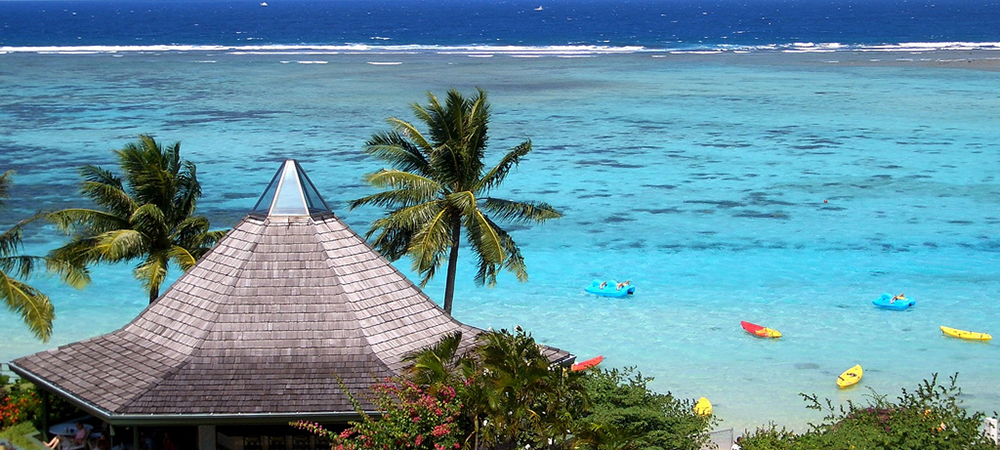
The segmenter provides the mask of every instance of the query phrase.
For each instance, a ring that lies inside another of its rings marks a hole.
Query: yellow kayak
[[[859,365],[855,365],[843,373],[838,377],[837,382],[838,387],[842,388],[850,386],[855,384],[861,380],[863,373],[862,367]]]
[[[707,416],[712,415],[713,409],[711,402],[705,397],[701,397],[696,403],[693,410],[697,415],[703,416]]]
[[[940,326],[940,330],[947,335],[963,339],[987,341],[992,339],[991,334],[961,330],[944,326]]]

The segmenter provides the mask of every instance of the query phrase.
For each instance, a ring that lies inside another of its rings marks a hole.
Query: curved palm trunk
[[[451,250],[449,256],[446,284],[446,288],[444,300],[444,309],[447,314],[451,315],[456,278],[461,228],[461,224],[459,220],[455,220],[452,225],[451,242]]]
[[[149,292],[149,304],[151,305],[155,302],[159,295],[159,289],[157,288],[151,288]]]

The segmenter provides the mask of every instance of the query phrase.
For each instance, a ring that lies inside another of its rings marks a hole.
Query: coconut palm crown
[[[82,194],[96,204],[97,209],[72,208],[52,213],[48,217],[61,229],[72,234],[71,241],[51,253],[50,257],[80,267],[98,263],[140,262],[134,269],[134,275],[148,291],[150,304],[159,296],[159,288],[164,281],[171,262],[186,271],[224,235],[226,231],[210,231],[208,218],[194,215],[197,201],[201,195],[201,188],[196,176],[196,166],[180,158],[180,142],[167,147],[160,146],[151,135],[140,135],[138,140],[115,151],[125,180],[110,171],[94,165],[82,166],[79,171],[84,180],[81,187]]]
[[[523,256],[514,240],[497,222],[538,223],[562,216],[551,205],[532,201],[520,202],[489,197],[490,190],[500,185],[509,173],[532,148],[530,139],[509,150],[494,167],[487,168],[484,160],[488,139],[487,132],[490,115],[486,92],[478,88],[476,96],[468,99],[452,88],[444,105],[430,92],[428,105],[413,104],[412,109],[417,119],[427,127],[426,135],[410,123],[393,117],[387,120],[392,129],[374,134],[366,143],[364,151],[393,167],[366,175],[365,180],[371,185],[384,191],[352,201],[350,208],[371,204],[388,209],[388,215],[374,221],[366,236],[375,248],[387,258],[394,261],[405,255],[411,255],[414,270],[421,276],[421,286],[426,286],[447,259],[447,278],[443,309],[451,315],[458,257],[462,231],[478,260],[477,285],[494,286],[501,268],[513,273],[519,281],[527,281],[528,277]]]

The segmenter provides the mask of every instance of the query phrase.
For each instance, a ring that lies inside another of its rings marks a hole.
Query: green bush
[[[576,423],[579,449],[661,449],[698,450],[708,439],[708,430],[716,423],[712,418],[696,415],[693,411],[694,401],[674,398],[670,393],[662,394],[650,391],[647,386],[652,379],[643,376],[633,368],[626,369],[594,370],[583,379],[590,406],[585,414]]]
[[[959,396],[961,391],[957,384],[957,375],[950,377],[948,384],[939,384],[935,373],[930,380],[924,380],[913,392],[902,389],[902,395],[894,402],[872,390],[866,405],[859,405],[852,402],[835,408],[829,398],[822,403],[816,395],[802,394],[809,408],[828,412],[821,424],[812,424],[809,431],[796,435],[773,427],[758,430],[745,438],[741,444],[744,450],[816,450],[823,449],[870,450],[997,450],[997,446],[982,435],[979,429],[985,415],[979,412],[971,414],[960,406]]]
[[[758,429],[751,435],[738,440],[742,450],[791,450],[795,449],[795,441],[796,435],[784,428],[778,429],[776,425],[771,424],[767,427]]]

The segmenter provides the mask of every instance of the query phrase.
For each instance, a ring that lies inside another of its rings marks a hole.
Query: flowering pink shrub
[[[384,414],[378,418],[364,416],[360,422],[352,422],[351,427],[338,434],[330,431],[315,423],[303,421],[294,422],[290,425],[329,439],[333,450],[401,449],[454,450],[460,449],[460,431],[456,422],[461,407],[456,398],[456,391],[448,386],[431,393],[411,382],[388,379],[372,387],[372,401]]]

